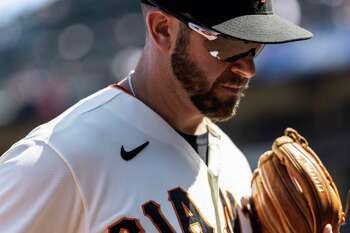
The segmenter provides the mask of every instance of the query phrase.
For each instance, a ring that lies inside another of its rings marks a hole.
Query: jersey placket
[[[210,187],[213,204],[213,205],[215,209],[216,223],[217,233],[221,233],[223,232],[219,207],[220,206],[219,199],[219,191],[220,193],[219,184],[219,178],[221,163],[220,158],[217,157],[220,156],[220,135],[215,132],[210,126],[210,122],[207,127],[209,132],[208,136],[209,146],[208,151],[209,149],[208,158],[208,180]]]

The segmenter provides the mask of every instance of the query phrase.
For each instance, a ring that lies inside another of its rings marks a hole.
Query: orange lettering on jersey
[[[197,207],[184,190],[180,188],[176,188],[169,191],[169,199],[174,209],[179,222],[183,233],[214,233],[214,229],[208,222],[204,217],[204,216]]]
[[[191,233],[203,233],[201,226],[199,223],[192,223],[194,224],[190,224],[190,229]]]
[[[163,214],[160,208],[160,204],[154,201],[149,201],[142,205],[142,207],[144,215],[150,219],[153,224],[157,229],[160,233],[177,233]]]
[[[186,216],[190,218],[191,217],[193,217],[193,215],[189,209],[183,204],[185,203],[181,203],[182,206],[185,212]]]
[[[175,189],[168,191],[169,199],[177,217],[182,233],[215,233],[215,229],[211,226],[199,209],[184,190],[180,188],[175,188]],[[147,202],[142,205],[143,214],[151,221],[155,228],[149,232],[152,232],[158,231],[160,233],[176,233],[174,228],[166,218],[162,212],[160,206],[157,202],[151,200]],[[108,233],[145,233],[145,231],[141,225],[139,219],[133,218],[123,217],[108,227]],[[226,217],[229,218],[230,216]]]
[[[108,233],[145,233],[145,232],[140,223],[138,219],[134,218],[122,217],[124,218],[119,219],[119,220],[108,227]]]

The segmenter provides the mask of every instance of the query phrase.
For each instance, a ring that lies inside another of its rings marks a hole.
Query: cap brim
[[[312,33],[286,20],[275,14],[269,15],[247,15],[235,18],[214,26],[212,28],[219,32],[238,39],[254,42],[268,44],[272,44],[285,43],[289,42],[309,39],[313,37]]]

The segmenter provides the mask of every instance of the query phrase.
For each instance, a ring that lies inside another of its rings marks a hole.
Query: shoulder
[[[126,128],[127,124],[118,122],[118,118],[114,116],[109,110],[109,104],[116,101],[121,93],[118,89],[106,88],[80,101],[57,117],[49,122],[39,126],[33,130],[25,137],[13,145],[5,154],[0,157],[0,179],[6,179],[3,177],[8,177],[10,182],[20,182],[27,187],[42,185],[53,180],[58,180],[60,179],[75,182],[79,182],[77,174],[85,165],[88,170],[93,168],[94,163],[99,159],[103,152],[108,151],[108,147],[119,138],[117,134],[122,135],[123,127]],[[90,155],[94,153],[94,160]],[[33,177],[38,177],[38,179],[33,179]]]
[[[10,196],[18,192],[17,197],[21,195],[28,194],[28,199],[34,198],[40,193],[44,194],[44,190],[59,190],[68,188],[73,194],[80,196],[77,182],[67,162],[50,146],[44,142],[32,140],[22,140],[17,143],[1,156],[0,163],[0,182],[7,192],[10,192],[6,196]]]
[[[80,156],[90,151],[95,151],[99,149],[99,145],[103,146],[108,145],[111,141],[116,140],[128,129],[128,122],[122,121],[118,116],[118,112],[128,105],[123,100],[123,94],[120,90],[110,87],[100,90],[89,97],[83,99],[52,120],[44,124],[39,126],[30,132],[23,140],[32,140],[41,141],[47,144],[61,155],[65,157],[75,153],[75,156]]]
[[[22,140],[12,146],[12,147],[0,157],[0,179],[4,182],[0,182],[11,190],[14,187],[19,190],[44,190],[49,187],[53,188],[57,186],[68,187],[72,190],[78,191],[77,183],[68,163],[53,148],[43,141],[29,140]]]
[[[13,177],[9,180],[15,180],[16,178],[31,179],[32,176],[45,179],[42,177],[49,178],[45,175],[49,174],[53,176],[57,175],[58,176],[63,177],[67,175],[69,176],[69,169],[67,168],[65,163],[55,150],[50,147],[49,145],[42,141],[28,140],[21,140],[15,144],[7,151],[0,157],[1,173],[0,177],[9,176]],[[35,183],[40,183],[40,178],[39,180],[33,179],[30,185],[35,185]],[[55,171],[60,171],[56,173]]]
[[[41,141],[28,141],[22,140],[10,148],[0,159],[0,207],[0,232],[6,232],[15,230],[17,232],[45,232],[53,228],[53,232],[81,232],[72,229],[83,229],[86,217],[87,209],[86,203],[81,193],[77,180],[66,162],[54,149],[47,144]],[[32,229],[26,229],[30,225]]]
[[[51,154],[45,157],[55,157],[55,161],[69,170],[81,187],[83,195],[86,195],[94,184],[98,184],[108,171],[107,170],[113,171],[116,175],[122,169],[125,161],[121,159],[120,152],[123,145],[126,149],[135,148],[149,140],[148,136],[135,125],[132,116],[139,118],[143,114],[138,114],[140,108],[132,97],[118,89],[112,87],[108,87],[78,102],[53,120],[34,129],[24,138],[13,146],[10,150],[9,154],[21,154],[21,149],[25,147],[28,143],[41,144],[38,146],[29,146],[28,150],[45,150],[45,152],[37,152],[34,154]]]

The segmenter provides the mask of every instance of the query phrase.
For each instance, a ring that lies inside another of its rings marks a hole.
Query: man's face
[[[216,78],[214,82],[210,82],[209,79],[197,61],[193,61],[189,58],[188,47],[190,39],[190,34],[188,29],[183,26],[179,31],[174,52],[171,57],[171,64],[174,74],[188,94],[194,106],[204,115],[216,122],[226,121],[234,116],[238,108],[241,97],[244,96],[243,91],[248,88],[249,79],[240,76],[232,72],[230,65]]]

